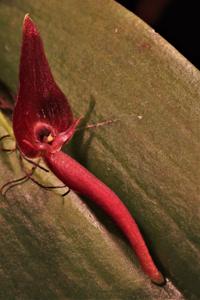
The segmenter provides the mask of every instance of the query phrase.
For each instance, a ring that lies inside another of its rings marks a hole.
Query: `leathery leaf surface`
[[[81,199],[71,191],[63,200],[59,194],[47,191],[29,182],[9,190],[6,198],[1,195],[0,214],[1,221],[0,240],[0,299],[199,299],[200,267],[200,202],[199,198],[200,172],[199,129],[200,77],[199,72],[171,46],[142,21],[112,0],[60,0],[39,1],[27,0],[6,1],[2,0],[0,4],[0,76],[1,86],[5,85],[16,95],[18,80],[18,69],[21,35],[21,27],[24,16],[27,12],[38,25],[52,70],[57,81],[67,96],[76,116],[86,116],[85,120],[89,124],[96,123],[106,120],[117,120],[113,124],[79,132],[65,149],[116,192],[131,212],[141,229],[154,259],[163,273],[169,280],[165,288],[155,287],[143,273],[127,241],[108,217],[89,200]],[[17,155],[1,152],[0,166],[1,184],[22,176]],[[40,172],[37,178],[42,182],[58,184],[55,176]],[[9,127],[1,114],[0,121],[0,133],[5,135]],[[4,147],[13,146],[11,140],[5,140]]]

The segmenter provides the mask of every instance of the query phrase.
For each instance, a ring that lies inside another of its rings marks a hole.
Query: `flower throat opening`
[[[52,128],[46,124],[37,124],[36,128],[35,129],[35,135],[37,139],[40,143],[45,143],[50,144],[54,141],[55,137],[55,133],[54,135]]]

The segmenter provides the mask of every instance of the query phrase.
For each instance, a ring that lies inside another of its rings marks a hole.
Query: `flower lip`
[[[66,131],[62,132],[59,133],[55,131],[53,127],[48,124],[40,122],[36,125],[34,130],[35,136],[35,140],[30,142],[30,141],[26,139],[23,139],[23,145],[27,150],[28,148],[28,152],[24,153],[26,156],[33,157],[40,157],[44,156],[48,153],[54,153],[60,151],[60,150],[65,143],[69,142],[71,138],[72,138],[81,119],[80,117],[79,119],[75,120],[72,124]]]

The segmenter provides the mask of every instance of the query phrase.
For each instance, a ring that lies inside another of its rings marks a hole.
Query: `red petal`
[[[36,138],[34,129],[38,123],[50,125],[56,135],[67,130],[73,122],[73,118],[71,110],[66,98],[55,82],[50,69],[47,59],[45,55],[42,41],[35,25],[27,14],[24,19],[23,30],[23,38],[21,51],[20,70],[20,82],[19,91],[13,117],[13,126],[18,146],[25,155],[30,156],[36,156],[38,153],[33,154],[33,148],[37,152],[37,147],[35,146]],[[33,145],[32,149],[29,149],[28,144],[32,144]],[[29,141],[25,144],[23,140]]]

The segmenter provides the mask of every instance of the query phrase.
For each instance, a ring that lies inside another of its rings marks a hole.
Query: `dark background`
[[[121,4],[131,11],[133,12],[146,22],[153,28],[170,43],[180,52],[192,63],[199,69],[200,67],[200,45],[199,41],[200,31],[200,18],[199,1],[197,0],[184,1],[178,0],[117,0],[117,2]]]

